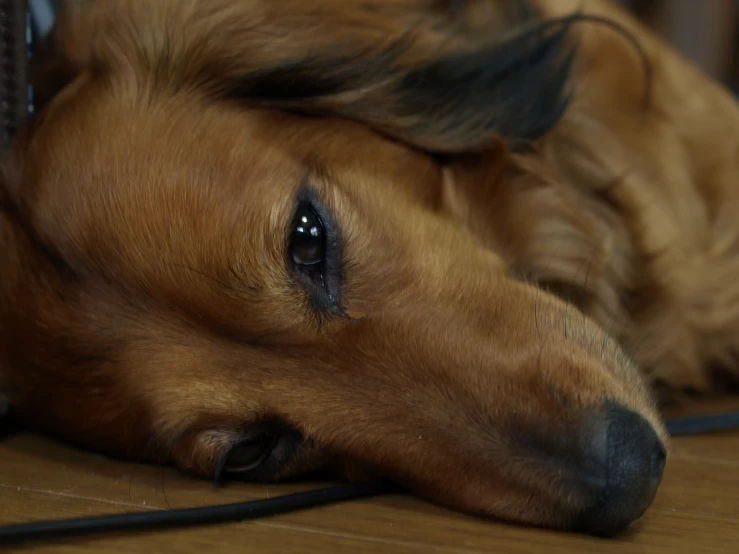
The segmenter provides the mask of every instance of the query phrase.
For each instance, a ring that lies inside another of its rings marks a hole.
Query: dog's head
[[[365,1],[100,0],[60,23],[49,50],[61,55],[36,88],[46,104],[20,139],[4,168],[0,232],[5,264],[0,295],[2,388],[22,419],[39,429],[109,454],[171,463],[202,476],[234,475],[268,481],[327,467],[351,479],[380,474],[453,508],[530,524],[608,532],[621,529],[642,513],[654,494],[664,462],[663,431],[638,372],[608,336],[573,307],[511,275],[508,262],[455,219],[462,197],[454,182],[458,154],[486,150],[482,186],[501,207],[492,228],[505,227],[512,240],[525,240],[526,226],[509,215],[527,208],[517,193],[544,185],[516,165],[505,144],[535,138],[554,123],[566,104],[569,57],[564,25],[507,27],[497,2],[470,4],[476,22],[490,21],[484,34],[446,3],[427,0]]]

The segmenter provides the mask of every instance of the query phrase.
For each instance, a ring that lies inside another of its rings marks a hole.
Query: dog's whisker
[[[168,470],[167,466],[162,465],[161,472],[161,490],[163,498],[168,509],[173,509],[169,501],[167,496],[165,482],[166,474]]]
[[[624,349],[627,354],[632,360],[636,360],[637,356],[640,352],[643,345],[647,342],[649,338],[649,334],[647,332],[643,332],[630,341],[630,343],[625,346]],[[641,360],[641,365],[648,365],[650,362],[650,360]]]
[[[605,333],[602,344],[601,351],[601,355],[605,354],[606,346],[609,340],[613,340],[612,335],[613,328],[619,316],[618,312],[615,310],[611,312],[610,323]]]

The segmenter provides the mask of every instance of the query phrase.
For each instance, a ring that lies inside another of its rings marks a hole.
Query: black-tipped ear
[[[570,95],[568,86],[574,52],[567,42],[569,23],[544,24],[492,48],[454,54],[413,69],[400,79],[391,95],[394,113],[378,119],[379,127],[425,148],[439,153],[468,151],[488,147],[496,137],[515,142],[527,142],[539,138],[557,123],[569,105]],[[396,118],[404,124],[395,125]]]
[[[569,82],[574,50],[569,34],[573,18],[525,24],[506,41],[469,38],[457,49],[438,48],[440,53],[414,51],[417,47],[411,38],[400,40],[373,56],[344,56],[325,52],[297,61],[289,61],[269,69],[256,71],[232,82],[229,92],[231,96],[278,107],[316,113],[337,115],[363,122],[383,132],[429,151],[439,153],[467,152],[488,147],[494,139],[501,137],[510,141],[531,141],[544,134],[559,120],[569,103]],[[408,58],[418,60],[408,64]]]

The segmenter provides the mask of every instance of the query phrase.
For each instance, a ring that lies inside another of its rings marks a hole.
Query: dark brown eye
[[[292,223],[289,244],[289,253],[294,263],[300,266],[314,266],[322,262],[325,254],[325,231],[320,219],[308,202],[301,202]]]
[[[259,466],[269,455],[274,447],[276,440],[275,435],[265,432],[258,432],[253,436],[243,440],[232,447],[227,456],[224,468],[225,471],[231,473],[240,473],[250,471]]]

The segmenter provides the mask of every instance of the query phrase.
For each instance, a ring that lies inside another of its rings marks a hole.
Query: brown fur
[[[427,0],[282,0],[97,0],[63,16],[36,77],[44,109],[24,133],[4,167],[0,234],[5,266],[0,295],[0,388],[25,423],[68,440],[116,456],[169,462],[202,476],[216,475],[232,445],[255,422],[276,421],[303,437],[290,461],[267,475],[271,480],[327,466],[355,479],[379,472],[449,506],[522,522],[566,528],[587,500],[546,454],[561,448],[574,451],[590,416],[614,401],[644,416],[664,439],[662,426],[640,373],[682,387],[711,390],[711,367],[736,374],[739,308],[735,169],[739,113],[732,98],[618,9],[600,1],[541,0],[535,7],[544,20],[583,10],[613,19],[638,38],[653,69],[651,94],[645,107],[645,77],[638,49],[612,28],[586,21],[569,29],[578,53],[569,75],[574,99],[554,127],[521,147],[528,132],[508,96],[483,104],[482,113],[500,132],[484,126],[469,111],[473,90],[439,75],[440,87],[459,85],[459,97],[439,104],[422,79],[404,79],[417,69],[454,56],[472,59],[516,36],[497,0],[464,1],[458,21],[447,2]],[[296,195],[307,184],[336,219],[344,260],[339,310],[320,310],[285,261],[285,242]],[[559,88],[540,92],[542,115],[558,110]],[[294,82],[278,82],[286,63],[298,68]],[[549,81],[555,81],[566,53],[551,59]],[[348,68],[331,59],[339,54],[356,64]]]

